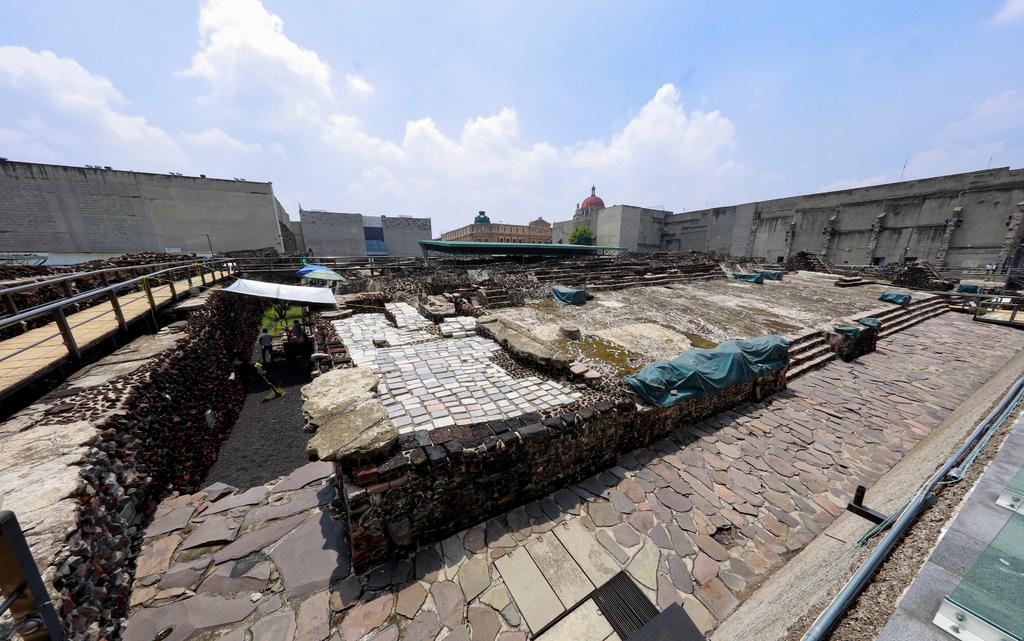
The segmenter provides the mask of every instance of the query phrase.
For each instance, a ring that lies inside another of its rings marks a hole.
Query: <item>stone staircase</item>
[[[870,317],[882,320],[882,330],[878,338],[884,338],[951,310],[942,296],[926,295],[912,301],[909,306],[890,306],[857,315],[857,319]],[[824,366],[837,356],[825,342],[825,332],[818,330],[809,330],[786,337],[790,342],[790,362],[787,378],[791,379]],[[855,324],[857,320],[851,319],[849,324]]]
[[[502,288],[486,288],[480,290],[477,295],[479,301],[484,308],[495,309],[511,307],[512,303],[506,290]]]
[[[603,264],[594,262],[590,264],[534,271],[538,282],[574,286],[584,286],[591,291],[606,291],[637,287],[688,283],[723,278],[721,271],[713,264],[654,265],[642,263],[615,263]]]

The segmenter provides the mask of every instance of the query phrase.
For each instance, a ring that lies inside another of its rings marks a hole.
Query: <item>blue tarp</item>
[[[764,276],[765,279],[769,280],[782,281],[784,272],[777,270],[765,270],[759,269],[754,271]]]
[[[552,296],[556,301],[568,304],[577,305],[584,305],[586,301],[586,289],[580,289],[555,286],[552,289]]]
[[[789,362],[789,344],[784,338],[777,336],[764,336],[740,341],[727,341],[712,349],[692,349],[671,360],[654,362],[647,365],[634,375],[625,376],[624,380],[648,403],[661,407],[669,407],[681,400],[691,398],[701,398],[734,385],[744,384],[763,374],[783,369]]]
[[[860,324],[877,329],[881,329],[882,323],[879,319],[872,317],[868,317],[857,320]]]
[[[911,300],[911,296],[906,294],[902,294],[895,292],[887,291],[882,293],[879,300],[904,306],[909,304]]]
[[[860,336],[861,329],[855,326],[840,326],[833,329],[835,333],[847,336],[854,337]]]
[[[956,289],[956,293],[978,294],[982,294],[981,286],[974,284],[960,284]]]
[[[755,274],[749,274],[736,272],[732,272],[732,277],[736,279],[757,284],[763,284],[765,276],[759,273]]]
[[[311,264],[312,265],[307,265],[297,270],[295,274],[302,276],[314,271],[321,270],[329,270],[329,268],[321,265]]]

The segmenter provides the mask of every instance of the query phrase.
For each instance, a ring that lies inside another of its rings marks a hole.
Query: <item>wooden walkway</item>
[[[55,321],[45,325],[28,331],[0,342],[0,398],[3,398],[72,360],[72,356]],[[79,349],[83,352],[117,333],[120,328],[113,306],[105,299],[97,305],[66,316],[67,321]],[[145,291],[125,293],[118,298],[126,326],[144,320],[152,313]],[[151,286],[152,295],[158,310],[174,302],[170,285]],[[179,300],[188,296],[189,284],[186,279],[174,282],[174,290]],[[213,282],[217,282],[229,275],[226,271],[217,271],[212,274]]]

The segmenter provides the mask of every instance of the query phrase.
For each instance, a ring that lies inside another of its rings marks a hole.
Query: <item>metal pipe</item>
[[[159,263],[155,263],[147,265],[136,265],[107,268],[85,272],[77,272],[70,274],[48,278],[6,288],[0,290],[0,295],[16,293],[30,290],[45,286],[63,283],[63,282],[101,274],[106,274],[111,272],[126,271],[140,267],[144,268],[148,267],[152,268],[170,265],[180,266],[193,264],[197,259],[190,259],[190,260]]]
[[[804,635],[801,641],[820,641],[825,638],[868,583],[873,575],[922,509],[929,495],[940,482],[944,480],[963,458],[989,431],[998,427],[1002,422],[993,420],[1004,413],[1007,407],[1019,401],[1024,385],[1023,376],[1013,386],[996,407],[978,426],[955,454],[918,491],[891,528],[845,586]]]

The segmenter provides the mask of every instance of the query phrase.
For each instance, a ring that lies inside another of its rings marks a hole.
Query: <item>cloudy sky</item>
[[[0,155],[10,159],[267,180],[293,218],[301,206],[361,213],[430,215],[435,234],[468,222],[479,208],[504,222],[567,218],[594,182],[605,201],[681,210],[910,178],[1024,163],[1024,0],[861,2],[461,2],[246,0],[75,2],[0,0]]]

